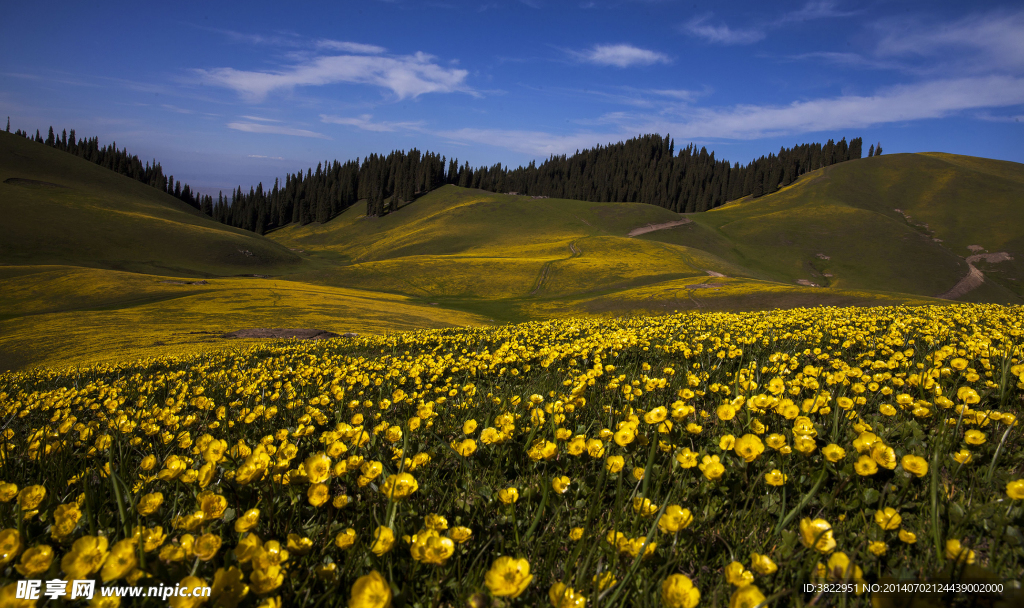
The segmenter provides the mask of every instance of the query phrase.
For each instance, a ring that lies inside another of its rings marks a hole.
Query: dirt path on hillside
[[[941,299],[954,299],[962,296],[977,288],[984,283],[984,274],[972,264],[968,261],[969,270],[968,274],[963,278],[947,292],[936,296]]]
[[[655,231],[667,229],[691,223],[693,221],[687,218],[682,218],[684,219],[657,224],[648,224],[642,227],[636,228],[632,230],[628,233],[628,237],[633,237]]]
[[[317,340],[322,339],[340,337],[353,337],[357,334],[337,334],[326,330],[295,328],[290,329],[282,328],[254,328],[238,330],[224,334],[219,337],[230,339],[275,339],[292,338]]]
[[[530,291],[530,295],[536,295],[544,286],[546,282],[552,265],[557,261],[564,261],[578,257],[582,254],[582,250],[576,245],[576,241],[572,241],[568,246],[570,251],[570,256],[561,260],[556,260],[550,261],[544,264],[535,283],[534,288]]]
[[[1007,252],[997,252],[995,253],[981,253],[972,255],[966,258],[969,268],[968,274],[957,283],[952,289],[936,297],[944,299],[955,299],[962,296],[979,287],[984,283],[985,278],[983,272],[973,265],[976,262],[983,261],[989,263],[995,263],[1014,260]],[[971,249],[975,251],[982,249],[978,246],[972,246]]]

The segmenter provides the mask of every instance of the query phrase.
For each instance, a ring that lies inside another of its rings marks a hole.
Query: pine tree
[[[876,145],[875,152],[875,156],[880,156],[882,153],[882,147],[880,143],[880,142]]]
[[[10,119],[8,115],[7,119],[6,132],[9,133],[10,133]]]
[[[868,157],[873,157],[875,154],[875,147],[873,143],[869,148]]]

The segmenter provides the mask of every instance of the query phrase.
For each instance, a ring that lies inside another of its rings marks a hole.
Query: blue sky
[[[479,165],[516,165],[652,132],[671,134],[679,146],[692,141],[741,164],[787,144],[862,136],[867,144],[881,140],[885,153],[941,151],[1024,162],[1024,11],[1019,3],[805,0],[790,2],[581,1],[528,0],[504,2],[372,1],[307,4],[272,2],[65,3],[36,2],[5,6],[0,43],[0,118],[10,114],[12,129],[70,128],[161,162],[166,170],[205,193],[252,185],[327,161],[417,147]]]

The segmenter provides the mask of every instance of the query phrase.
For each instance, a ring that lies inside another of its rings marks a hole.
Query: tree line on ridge
[[[77,140],[74,129],[57,136],[51,126],[47,138],[18,130],[16,134],[64,151],[166,192],[222,223],[261,234],[292,223],[325,223],[361,200],[365,202],[367,216],[384,216],[422,195],[447,184],[503,193],[604,202],[637,202],[657,205],[679,213],[702,212],[746,196],[761,197],[788,185],[809,171],[862,157],[862,138],[797,145],[751,161],[746,165],[716,159],[714,153],[690,144],[676,151],[672,137],[652,133],[621,142],[579,151],[572,155],[553,155],[541,163],[510,169],[499,164],[480,168],[416,148],[342,162],[322,162],[314,169],[288,174],[268,189],[261,183],[245,193],[240,186],[226,197],[221,191],[216,199],[199,193],[164,173],[158,161],[145,162],[112,144],[100,147],[97,137]],[[870,146],[868,157],[882,154],[881,144]]]

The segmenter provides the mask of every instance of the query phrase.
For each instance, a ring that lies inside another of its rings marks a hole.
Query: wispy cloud
[[[622,68],[638,65],[651,65],[657,63],[670,63],[669,57],[663,53],[639,48],[629,44],[599,44],[586,51],[573,53],[581,60],[598,65],[609,66],[614,66]]]
[[[941,57],[947,64],[953,56],[952,62],[975,71],[1007,70],[1019,73],[1024,67],[1024,11],[1014,12],[997,11],[984,14],[971,15],[950,23],[923,23],[905,19],[879,22],[874,26],[881,36],[875,53],[881,57]]]
[[[380,54],[386,52],[386,48],[375,45],[344,41],[339,41],[327,39],[316,40],[315,47],[322,49],[326,49],[346,52],[358,54]]]
[[[785,13],[772,20],[757,23],[747,28],[736,28],[720,22],[716,24],[711,22],[711,14],[695,17],[681,26],[682,31],[711,43],[727,45],[743,45],[755,43],[765,38],[769,30],[778,28],[791,23],[800,23],[819,19],[845,17],[855,15],[858,11],[845,11],[838,8],[838,3],[832,0],[811,0],[799,9]]]
[[[376,132],[393,132],[403,130],[420,130],[424,124],[422,121],[412,122],[391,122],[385,121],[373,122],[371,114],[364,114],[358,117],[343,117],[320,114],[320,119],[325,123],[353,126],[362,130]]]
[[[745,139],[863,127],[899,122],[940,118],[963,111],[1016,106],[1024,103],[1024,78],[991,76],[974,78],[948,79],[891,87],[870,96],[850,95],[796,102],[788,105],[738,105],[728,108],[710,108],[694,109],[685,115],[681,122],[669,122],[660,117],[640,119],[626,117],[615,122],[630,130],[642,132],[662,132],[668,130],[681,137],[705,137]]]
[[[278,160],[284,160],[284,157],[274,156],[274,157],[263,155],[259,155],[249,154],[247,158],[261,159]]]
[[[252,133],[273,134],[324,139],[332,139],[324,134],[312,131],[276,125],[248,122],[231,122],[226,125],[228,128],[244,132]]]
[[[710,16],[703,16],[692,19],[683,25],[682,29],[686,32],[709,42],[728,45],[735,45],[752,44],[765,38],[765,32],[760,29],[734,29],[723,23],[717,25],[709,23]]]
[[[279,120],[261,117],[248,115],[242,115],[241,118],[252,121],[278,123],[283,122]]]
[[[532,155],[543,156],[568,153],[573,151],[619,140],[621,135],[605,135],[583,132],[564,135],[557,135],[540,131],[488,129],[464,128],[456,130],[433,131],[435,135],[457,142],[469,142],[489,145]]]
[[[273,91],[301,86],[313,86],[340,83],[368,84],[388,89],[400,99],[431,93],[445,93],[459,91],[474,93],[464,82],[469,71],[438,66],[433,56],[419,52],[414,55],[392,57],[349,55],[325,56],[278,71],[251,71],[222,68],[195,71],[202,82],[235,90],[248,101],[259,102]]]

